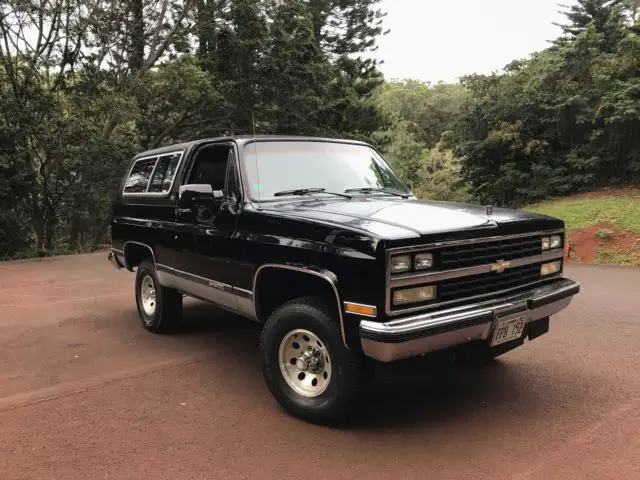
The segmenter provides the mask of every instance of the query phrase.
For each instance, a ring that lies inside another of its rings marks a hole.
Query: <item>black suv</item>
[[[455,353],[456,358],[474,362],[485,362],[549,331],[549,317],[568,306],[580,285],[563,277],[564,225],[562,220],[514,210],[416,199],[373,146],[358,141],[284,136],[254,136],[198,140],[145,152],[132,159],[114,203],[110,260],[116,267],[136,271],[135,298],[143,326],[151,332],[170,332],[181,320],[183,295],[205,300],[262,324],[260,350],[266,384],[279,403],[294,416],[323,424],[344,419],[352,411],[364,372],[374,362],[391,362],[437,351]]]

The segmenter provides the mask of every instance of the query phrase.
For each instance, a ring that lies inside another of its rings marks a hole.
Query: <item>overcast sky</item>
[[[388,13],[385,24],[390,33],[380,39],[376,57],[385,63],[380,67],[387,79],[411,78],[434,82],[441,80],[453,82],[460,76],[471,73],[488,73],[501,69],[512,60],[527,57],[531,52],[546,48],[546,41],[556,38],[561,30],[551,22],[565,23],[565,17],[558,12],[563,9],[557,4],[573,4],[576,0],[381,0],[381,8]]]

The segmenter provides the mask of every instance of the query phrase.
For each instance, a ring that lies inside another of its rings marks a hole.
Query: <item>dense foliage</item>
[[[413,80],[383,82],[377,63],[369,58],[384,27],[377,0],[78,0],[6,0],[0,3],[0,259],[40,252],[84,251],[108,240],[109,205],[126,162],[140,150],[191,138],[254,132],[343,136],[373,141],[420,197],[449,200],[490,202],[510,206],[604,186],[640,183],[640,0],[580,0],[569,9],[561,37],[527,59],[513,61],[502,74],[466,76],[457,84],[429,84]]]
[[[253,132],[254,124],[258,133],[293,133],[368,138],[383,123],[370,95],[383,82],[375,61],[367,58],[382,30],[383,13],[377,7],[378,0],[125,0],[113,3],[103,0],[4,0],[0,7],[0,258],[40,251],[86,250],[108,239],[109,205],[126,162],[140,150],[190,138]]]
[[[476,200],[504,205],[516,206],[536,200],[613,185],[636,184],[640,181],[640,25],[638,15],[640,4],[637,0],[580,0],[566,12],[568,19],[561,36],[547,50],[534,54],[529,60],[512,62],[501,75],[470,75],[461,80],[471,96],[454,122],[445,142],[461,160],[463,177]]]

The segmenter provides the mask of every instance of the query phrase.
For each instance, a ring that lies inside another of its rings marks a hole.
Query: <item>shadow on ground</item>
[[[348,425],[348,429],[363,430],[391,427],[403,424],[426,425],[450,421],[476,414],[480,411],[511,403],[516,396],[527,395],[532,392],[523,392],[522,375],[533,374],[527,364],[512,365],[507,356],[481,368],[459,367],[448,357],[436,357],[423,361],[413,362],[409,368],[401,367],[375,366],[373,376],[362,393],[362,406]],[[260,385],[247,385],[246,391],[262,391],[267,401],[271,401],[270,393],[257,372],[261,372],[258,350],[260,326],[253,322],[220,310],[214,306],[201,302],[185,303],[183,328],[171,337],[177,343],[187,342],[192,350],[215,350],[218,359],[222,356],[233,356],[234,370],[228,374],[235,377],[239,374],[245,376],[246,382],[260,382]],[[232,384],[231,379],[216,378],[219,385]],[[536,413],[529,408],[528,415]]]

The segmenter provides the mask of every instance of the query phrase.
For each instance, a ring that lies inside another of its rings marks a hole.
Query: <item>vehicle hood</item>
[[[316,221],[372,234],[381,239],[390,239],[415,238],[435,234],[462,231],[489,231],[488,235],[506,233],[506,231],[526,231],[539,228],[563,228],[563,221],[542,215],[513,209],[493,208],[490,216],[485,206],[463,203],[428,201],[413,199],[364,197],[348,199],[319,199],[279,203],[263,206],[262,210],[271,210],[280,215]]]

